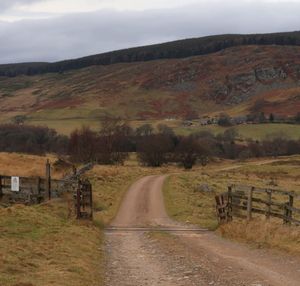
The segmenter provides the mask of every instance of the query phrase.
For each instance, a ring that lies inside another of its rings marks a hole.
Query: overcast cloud
[[[173,0],[148,1],[138,0],[71,0],[0,0],[0,63],[6,63],[30,61],[53,61],[83,56],[112,50],[185,38],[227,33],[255,33],[300,30],[300,1],[278,1],[264,0],[246,1],[222,0],[201,1],[187,0],[183,1]]]

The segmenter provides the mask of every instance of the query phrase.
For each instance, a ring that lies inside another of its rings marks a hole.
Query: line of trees
[[[66,154],[68,150],[69,140],[67,136],[60,135],[59,136],[55,130],[44,127],[40,127],[24,125],[12,124],[4,124],[0,126],[0,152],[17,152],[34,154],[41,155],[50,152],[61,154]]]
[[[169,163],[176,163],[187,169],[191,168],[197,163],[204,165],[208,162],[209,158],[214,157],[243,160],[248,158],[300,154],[300,140],[293,140],[289,139],[283,134],[275,134],[261,141],[248,140],[243,142],[239,141],[239,135],[235,128],[230,128],[221,134],[215,135],[207,131],[198,132],[188,136],[177,136],[170,127],[163,125],[158,126],[157,131],[150,125],[146,124],[134,130],[125,123],[118,120],[114,121],[104,121],[102,130],[97,133],[87,128],[76,130],[71,134],[69,147],[69,154],[74,161],[87,162],[92,160],[102,164],[123,164],[130,152],[136,152],[139,160],[142,165],[156,167]]]
[[[274,134],[261,141],[248,140],[240,142],[238,133],[235,128],[230,128],[221,134],[215,135],[207,131],[198,132],[188,136],[177,136],[171,128],[165,125],[159,125],[155,130],[150,124],[145,124],[135,130],[120,119],[108,119],[103,122],[101,130],[97,132],[92,130],[88,127],[74,130],[69,137],[57,134],[54,130],[44,127],[38,127],[12,124],[0,125],[0,152],[20,152],[34,154],[44,154],[50,152],[68,155],[73,162],[83,163],[93,161],[102,164],[123,164],[131,152],[136,152],[141,165],[156,167],[169,163],[178,164],[187,169],[192,168],[196,163],[206,165],[209,159],[213,157],[244,160],[249,158],[300,154],[300,140],[290,140],[283,134]]]

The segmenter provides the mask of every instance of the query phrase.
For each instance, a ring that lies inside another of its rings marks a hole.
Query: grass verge
[[[281,222],[277,220],[273,220],[267,221],[263,218],[256,218],[249,222],[242,220],[234,220],[233,222],[223,225],[218,228],[217,233],[226,238],[241,242],[247,243],[253,245],[258,248],[274,248],[288,252],[292,254],[300,254],[300,232],[299,227],[293,226],[284,226]]]
[[[205,193],[200,191],[198,188],[203,180],[203,177],[194,172],[188,172],[169,176],[165,182],[163,190],[166,208],[169,216],[181,222],[193,224],[212,230],[216,229],[217,225],[217,220],[215,215],[214,202],[214,192]]]

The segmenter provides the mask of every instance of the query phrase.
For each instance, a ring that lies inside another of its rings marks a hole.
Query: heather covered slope
[[[245,46],[229,48],[213,54],[192,57],[181,59],[167,59],[144,62],[122,63],[104,66],[92,66],[87,68],[60,73],[51,73],[32,76],[0,77],[0,122],[8,122],[17,115],[26,115],[26,122],[33,123],[39,122],[45,124],[51,121],[58,121],[67,125],[72,129],[75,125],[97,121],[107,115],[120,116],[129,120],[146,119],[184,118],[192,116],[201,116],[226,111],[233,115],[241,115],[256,111],[292,116],[300,110],[300,47],[292,46]]]

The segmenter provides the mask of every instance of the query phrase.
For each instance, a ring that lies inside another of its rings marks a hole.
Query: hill
[[[130,121],[139,120],[149,120],[182,119],[206,116],[212,116],[224,111],[231,115],[236,116],[257,112],[273,113],[277,116],[294,116],[300,109],[300,46],[271,46],[251,45],[232,47],[215,53],[178,59],[165,59],[143,62],[121,63],[106,65],[96,65],[85,68],[72,70],[61,73],[50,73],[34,75],[20,75],[13,77],[0,77],[0,122],[9,122],[21,116],[27,123],[51,126],[64,133],[68,133],[73,129],[84,124],[97,127],[101,119],[106,116],[119,116]]]
[[[300,46],[300,32],[287,32],[285,33],[257,34],[244,35],[238,34],[220,35],[197,38],[182,40],[160,44],[146,46],[127,49],[89,56],[77,59],[61,61],[54,63],[29,63],[5,65],[0,65],[0,76],[14,76],[24,74],[29,75],[42,74],[52,72],[61,72],[88,67],[95,65],[107,65],[119,63],[129,63],[143,61],[147,61],[163,59],[177,59],[200,55],[204,55],[217,52],[224,49],[236,46],[257,45],[287,45]]]

